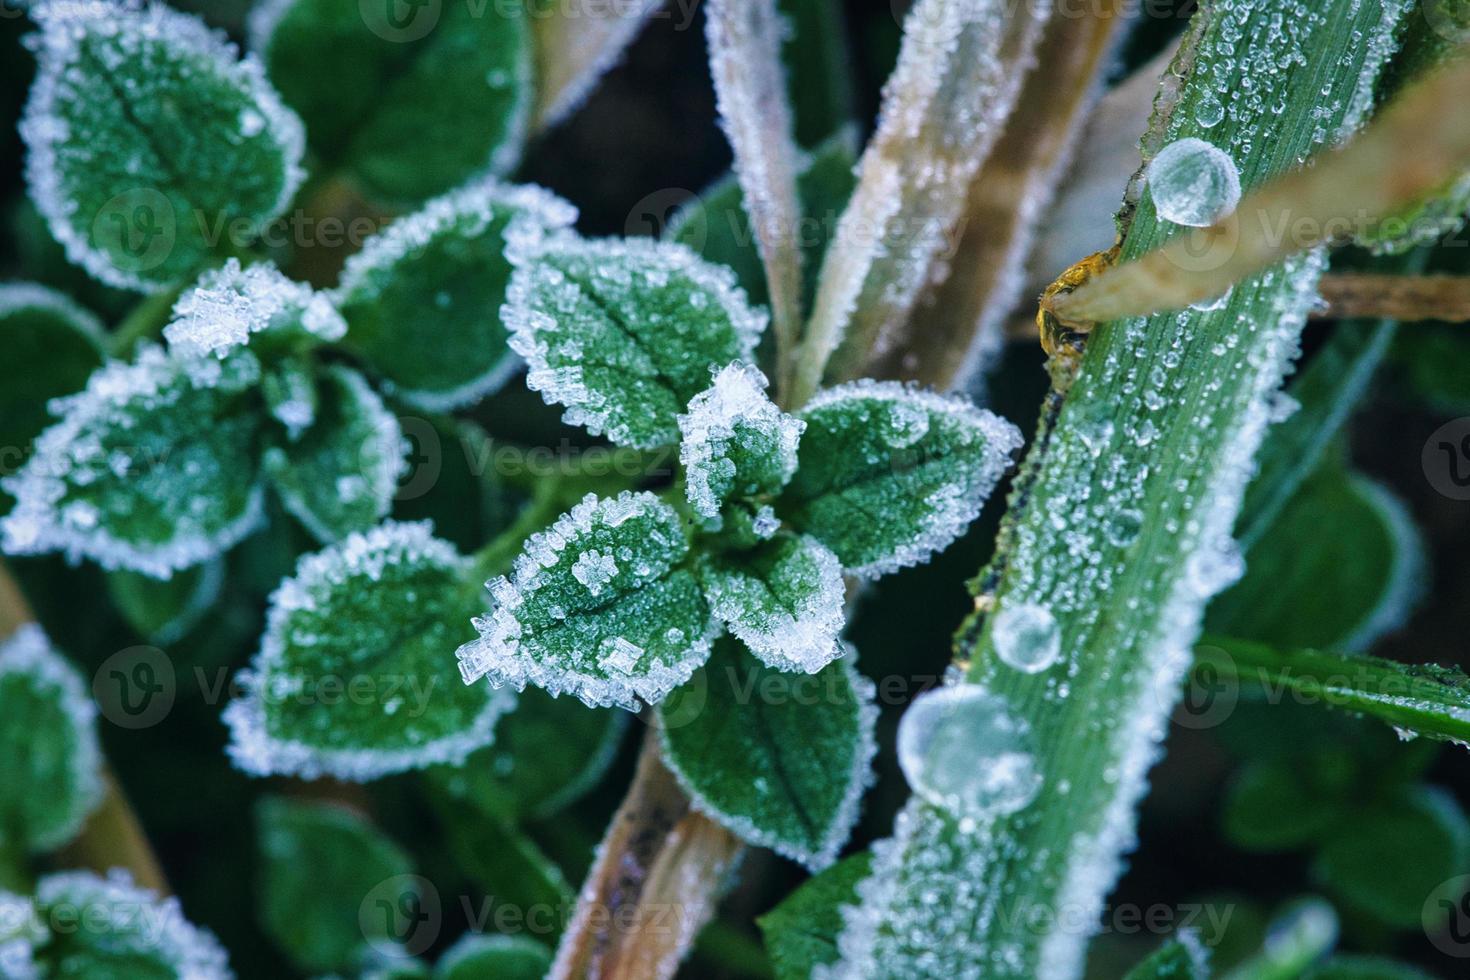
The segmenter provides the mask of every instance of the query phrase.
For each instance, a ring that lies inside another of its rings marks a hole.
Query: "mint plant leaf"
[[[505,256],[506,236],[512,226],[549,230],[569,227],[576,219],[576,208],[540,187],[511,185],[483,178],[432,201],[414,214],[396,221],[348,259],[336,297],[350,325],[349,345],[370,362],[403,401],[427,411],[446,411],[469,405],[499,389],[521,364],[510,348],[500,314],[512,270]]]
[[[72,839],[102,798],[101,757],[96,729],[96,709],[78,672],[54,650],[40,627],[28,623],[0,643],[0,801],[0,848],[29,852],[51,851]]]
[[[166,645],[181,639],[208,613],[220,596],[225,580],[224,560],[218,558],[175,572],[168,580],[159,580],[134,572],[119,570],[107,573],[108,594],[114,607],[140,635],[157,644]]]
[[[750,360],[767,320],[765,312],[751,307],[730,270],[708,264],[685,246],[639,239],[587,241],[568,234],[514,241],[509,255],[516,266],[503,315],[512,333],[511,345],[531,365],[526,383],[549,403],[566,406],[565,421],[624,445],[650,449],[678,442],[677,417],[694,397],[709,386],[711,368]]]
[[[253,335],[266,334],[266,351],[340,340],[348,327],[327,296],[316,292],[307,285],[290,280],[268,262],[243,268],[237,259],[230,258],[222,268],[205,272],[194,286],[180,297],[173,309],[174,320],[162,330],[171,351],[186,356],[212,354],[221,358],[229,351],[250,343]]]
[[[590,494],[546,530],[530,537],[510,574],[487,583],[495,606],[489,615],[474,621],[481,637],[458,650],[461,674],[467,684],[487,675],[494,686],[510,685],[519,690],[532,683],[554,695],[570,692],[593,707],[615,705],[637,711],[639,698],[652,705],[690,677],[707,658],[715,629],[694,574],[680,565],[690,550],[678,512],[651,494],[625,492],[614,498],[601,500]]]
[[[749,843],[768,847],[817,871],[833,863],[857,818],[859,800],[872,779],[870,764],[876,749],[874,731],[877,715],[872,684],[856,672],[852,656],[829,665],[812,678],[785,675],[742,655],[738,643],[720,642],[703,671],[704,682],[676,690],[659,706],[664,760],[690,797],[694,807]]]
[[[387,934],[364,935],[365,928],[384,926],[382,915],[359,915],[362,905],[382,882],[414,872],[410,856],[363,817],[341,805],[267,797],[255,807],[260,859],[258,912],[263,929],[303,972],[318,973],[350,969],[367,953],[367,944],[390,944]]]
[[[543,980],[552,966],[552,952],[546,946],[527,936],[471,934],[464,936],[446,951],[435,965],[433,980],[481,980],[488,977],[497,980]]]
[[[959,398],[941,396],[893,382],[859,381],[818,393],[799,413],[808,428],[802,439],[798,470],[776,508],[796,528],[815,537],[832,550],[850,574],[871,578],[926,560],[958,538],[978,514],[1023,440],[1013,425]]]
[[[707,557],[698,567],[711,612],[763,662],[776,670],[815,673],[843,654],[838,638],[844,626],[845,587],[840,563],[830,550],[813,537],[786,534],[750,552]]]
[[[251,47],[259,53],[287,103],[302,114],[312,149],[327,162],[348,169],[375,195],[393,201],[418,201],[444,192],[477,173],[507,171],[517,162],[527,129],[533,93],[530,16],[524,4],[420,4],[407,8],[408,18],[395,14],[392,5],[342,3],[338,0],[271,0],[257,6],[250,20]]]
[[[838,959],[837,938],[843,927],[842,907],[856,903],[857,885],[870,873],[872,857],[867,851],[843,859],[809,880],[763,917],[757,919],[777,980],[809,980],[816,966],[834,963]]]
[[[236,48],[198,19],[163,6],[98,0],[33,5],[33,15],[42,28],[34,45],[40,66],[20,128],[29,151],[26,173],[31,197],[70,259],[108,285],[150,292],[188,280],[230,244],[218,239],[242,225],[254,235],[285,210],[303,177],[299,164],[305,143],[299,119],[284,107],[253,58],[238,60]]]
[[[1128,972],[1124,980],[1209,980],[1209,952],[1196,933],[1191,930],[1183,929],[1142,962]]]
[[[22,453],[51,421],[45,407],[51,399],[79,392],[92,372],[104,362],[105,336],[97,318],[67,297],[43,286],[29,283],[0,283],[0,344],[7,354],[0,368],[0,446]],[[21,457],[0,460],[0,473],[19,466]]]
[[[240,678],[246,695],[228,706],[223,716],[231,732],[230,756],[238,767],[254,775],[286,774],[360,781],[438,763],[457,764],[492,740],[497,719],[514,703],[510,696],[483,686],[468,688],[455,683],[446,658],[465,620],[484,607],[468,577],[468,564],[450,545],[433,537],[429,525],[388,523],[301,559],[292,578],[286,579],[272,596],[259,654]]]
[[[686,470],[686,495],[692,507],[712,528],[719,528],[722,505],[732,497],[749,498],[773,495],[790,481],[797,467],[797,448],[805,423],[780,411],[765,394],[766,380],[756,367],[735,362],[718,371],[711,387],[695,396],[677,420],[681,432],[680,459]]]
[[[366,531],[387,516],[399,481],[406,468],[407,445],[397,419],[358,372],[334,364],[322,371],[320,407],[314,422],[299,439],[269,448],[264,455],[264,467],[285,508],[322,543],[331,543],[354,531]]]
[[[87,557],[109,569],[126,568],[159,578],[221,554],[259,526],[263,517],[262,492],[257,475],[256,442],[263,421],[248,395],[261,376],[258,360],[246,350],[225,360],[192,365],[147,346],[133,364],[113,362],[93,374],[82,392],[53,403],[61,418],[37,439],[34,454],[19,473],[0,483],[18,502],[0,524],[0,543],[9,554],[31,554],[62,550],[72,559]]]

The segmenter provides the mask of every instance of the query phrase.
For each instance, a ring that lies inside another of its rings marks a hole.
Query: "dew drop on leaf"
[[[1201,139],[1191,137],[1174,141],[1162,149],[1149,164],[1146,176],[1157,212],[1163,218],[1176,224],[1204,228],[1232,212],[1240,200],[1241,192],[1239,172],[1230,155]]]
[[[1046,607],[1029,601],[1004,606],[996,615],[993,636],[994,646],[999,657],[1008,666],[1028,674],[1038,673],[1054,665],[1060,656],[1060,632],[1056,620]]]
[[[1004,698],[976,685],[962,684],[934,690],[918,697],[899,723],[898,746],[899,763],[912,789],[927,800],[961,817],[989,818],[1015,812],[1027,806],[1039,792],[1043,780],[1029,746],[1029,726],[1011,712]]]

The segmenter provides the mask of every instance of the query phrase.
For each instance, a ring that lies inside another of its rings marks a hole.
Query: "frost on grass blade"
[[[62,551],[72,558],[89,558],[109,569],[126,568],[159,578],[222,553],[257,527],[262,519],[262,494],[257,476],[256,441],[262,423],[249,392],[260,376],[258,361],[247,351],[212,365],[206,373],[153,347],[145,347],[134,364],[114,362],[93,374],[82,392],[52,403],[61,418],[37,439],[34,454],[20,472],[0,483],[18,502],[0,524],[0,543],[9,554],[29,554]]]
[[[873,577],[923,561],[958,538],[979,513],[1022,441],[1018,431],[1009,423],[958,398],[945,397],[892,382],[861,381],[824,391],[805,405],[800,416],[809,426],[802,440],[798,470],[776,507],[796,528],[827,544],[851,574]]]
[[[327,296],[315,292],[307,285],[290,280],[268,262],[243,268],[237,259],[231,257],[222,268],[205,272],[194,286],[180,297],[173,309],[174,320],[163,328],[171,352],[186,356],[212,354],[220,358],[233,349],[250,343],[253,335],[268,332],[274,346],[287,346],[314,339],[329,342],[341,339],[348,327]]]
[[[53,649],[40,627],[29,623],[0,643],[0,846],[11,852],[43,852],[69,842],[101,799],[100,754],[96,730],[96,710],[80,674]]]
[[[877,717],[873,685],[856,672],[853,655],[831,664],[811,678],[781,674],[743,655],[739,644],[727,638],[718,644],[703,672],[704,681],[673,692],[659,708],[664,758],[697,809],[751,844],[768,847],[817,871],[832,863],[856,822],[860,797],[872,779],[870,764],[876,749],[874,730]]]
[[[714,376],[713,385],[690,400],[687,413],[677,417],[682,437],[679,459],[686,469],[686,496],[695,511],[717,529],[723,503],[733,497],[749,498],[776,493],[790,481],[797,467],[797,448],[805,423],[779,410],[765,394],[766,380],[757,368],[734,362]]]
[[[661,8],[661,0],[636,0],[630,3],[612,4],[597,8],[598,16],[577,16],[582,11],[554,6],[545,7],[532,19],[535,37],[537,77],[536,130],[550,129],[577,110],[592,92],[601,76],[613,67],[650,17]]]
[[[569,227],[576,219],[576,208],[539,187],[481,179],[432,201],[414,214],[396,221],[348,260],[336,295],[350,327],[349,344],[374,366],[402,400],[428,411],[446,411],[468,405],[497,390],[518,368],[520,361],[510,350],[500,313],[512,271],[505,254],[506,236],[512,227],[541,231]]]
[[[1210,980],[1209,951],[1194,930],[1185,927],[1129,972],[1123,980]]]
[[[0,464],[5,472],[19,465],[32,440],[45,428],[50,420],[45,407],[50,399],[80,391],[90,374],[103,363],[105,342],[102,325],[97,318],[63,295],[45,287],[29,283],[0,284],[0,348],[6,352],[0,367],[0,444],[9,454]]]
[[[285,209],[304,175],[298,165],[305,144],[299,119],[283,106],[254,59],[237,60],[237,49],[198,20],[156,3],[144,5],[126,0],[53,0],[32,7],[41,30],[34,43],[40,65],[20,129],[29,151],[26,172],[31,197],[70,259],[110,286],[152,291],[191,279],[225,243],[215,237],[234,233],[241,222],[255,234]]]
[[[814,538],[783,535],[749,552],[707,557],[699,563],[700,573],[711,612],[764,663],[778,670],[814,673],[843,654],[837,638],[843,627],[845,590],[841,565],[829,549]]]
[[[518,160],[529,120],[534,86],[529,16],[525,4],[440,3],[405,5],[342,2],[338,0],[270,0],[257,6],[249,23],[252,48],[260,54],[286,102],[302,115],[312,148],[321,156],[349,169],[374,195],[396,201],[417,201],[442,193],[479,173],[509,171]]]
[[[541,980],[546,977],[552,965],[552,952],[545,945],[528,936],[468,933],[442,954],[435,967],[435,980],[480,980],[485,977],[500,980]]]
[[[735,362],[749,363],[767,320],[764,311],[751,308],[730,270],[708,264],[685,246],[639,239],[586,241],[569,234],[512,241],[510,255],[516,266],[503,316],[512,333],[511,346],[530,363],[527,384],[548,402],[566,406],[565,421],[625,445],[648,449],[675,443],[679,437],[677,417],[694,397],[709,386],[710,370]]]
[[[331,543],[354,531],[366,531],[387,516],[400,478],[406,471],[408,446],[397,420],[360,374],[349,368],[337,365],[327,367],[319,379],[320,405],[312,424],[299,439],[266,449],[264,467],[285,508],[322,543]]]
[[[555,695],[571,693],[593,707],[615,705],[637,711],[639,699],[654,704],[689,677],[708,657],[714,626],[693,573],[679,566],[689,551],[678,512],[649,493],[624,492],[615,498],[601,500],[590,494],[546,530],[530,537],[511,574],[487,584],[495,605],[490,614],[474,621],[481,637],[459,649],[460,671],[467,684],[487,675],[494,685],[538,686]]]
[[[491,742],[497,719],[513,706],[513,697],[485,686],[467,687],[456,683],[446,658],[467,619],[483,607],[474,584],[465,580],[469,564],[446,543],[434,538],[428,525],[389,523],[301,559],[294,573],[272,595],[260,650],[242,680],[247,694],[227,707],[224,718],[231,731],[230,755],[237,766],[254,775],[286,774],[362,781],[436,763],[458,764],[471,752]],[[338,684],[354,696],[326,697],[322,684]]]

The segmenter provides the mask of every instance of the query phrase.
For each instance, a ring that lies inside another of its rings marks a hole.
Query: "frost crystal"
[[[1003,606],[995,616],[992,640],[997,654],[1008,666],[1029,674],[1039,673],[1055,664],[1060,656],[1060,631],[1055,618],[1047,608],[1036,603],[1020,602]]]
[[[1165,147],[1149,162],[1146,178],[1155,207],[1160,217],[1177,224],[1196,227],[1208,226],[1233,212],[1241,197],[1241,184],[1238,170],[1230,154],[1195,136],[1176,140]]]
[[[961,818],[981,819],[1014,812],[1027,806],[1038,794],[1043,781],[1029,744],[1029,729],[1024,720],[1017,717],[1003,699],[975,684],[959,684],[926,692],[917,699],[901,718],[898,741],[898,759],[908,782],[917,794]]]
[[[724,367],[714,378],[713,386],[690,400],[688,413],[677,417],[682,437],[679,457],[687,472],[686,496],[696,512],[718,527],[721,505],[732,496],[748,497],[777,492],[789,482],[797,467],[797,448],[805,423],[779,410],[765,394],[766,378],[754,367],[737,363]]]
[[[692,675],[708,656],[716,628],[692,573],[678,566],[689,550],[678,513],[649,493],[624,492],[616,498],[601,500],[590,494],[549,528],[528,538],[511,574],[486,584],[496,604],[490,615],[474,620],[482,637],[458,649],[461,674],[467,685],[486,675],[495,686],[510,685],[520,690],[529,682],[555,695],[568,691],[592,706],[616,705],[636,711],[639,699],[653,704]]]
[[[342,339],[348,326],[327,297],[312,290],[309,286],[289,280],[268,262],[243,268],[237,259],[231,257],[222,268],[205,273],[191,290],[184,293],[173,307],[174,321],[163,328],[171,351],[185,355],[211,354],[222,358],[230,349],[246,345],[253,334],[269,331],[281,333],[300,331],[328,343]]]

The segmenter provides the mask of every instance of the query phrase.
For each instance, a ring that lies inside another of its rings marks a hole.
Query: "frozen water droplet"
[[[1207,94],[1199,101],[1195,111],[1196,122],[1203,128],[1208,129],[1217,125],[1224,119],[1224,106],[1217,97],[1212,94]]]
[[[1055,619],[1048,609],[1036,603],[1024,602],[1005,606],[997,613],[992,636],[997,653],[1002,661],[1014,669],[1030,674],[1039,673],[1055,664],[1060,655],[1060,631]]]
[[[919,796],[962,817],[988,818],[1017,811],[1028,805],[1040,790],[1042,778],[1029,747],[1029,727],[1011,713],[1005,700],[977,685],[965,684],[933,690],[920,696],[902,717],[898,738],[899,762],[910,785]]]
[[[1174,141],[1162,149],[1148,165],[1147,180],[1157,212],[1163,219],[1182,225],[1197,227],[1208,226],[1233,211],[1241,196],[1239,172],[1231,156],[1204,140],[1191,137]]]

